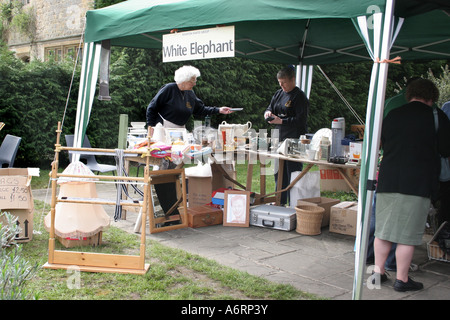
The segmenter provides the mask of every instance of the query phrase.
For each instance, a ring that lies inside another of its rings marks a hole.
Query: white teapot
[[[220,133],[221,129],[232,129],[232,131],[236,133],[236,137],[237,135],[238,134],[242,135],[244,134],[252,127],[252,123],[249,121],[245,124],[229,124],[225,121],[223,121],[219,126],[219,131]]]

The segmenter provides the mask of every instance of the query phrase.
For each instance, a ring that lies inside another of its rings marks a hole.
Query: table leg
[[[281,202],[282,185],[283,181],[284,165],[284,159],[279,159],[278,174],[277,184],[277,188],[276,193],[277,191],[276,198],[276,205],[279,206]]]
[[[260,190],[260,195],[263,196],[266,194],[266,182],[265,167],[266,169],[265,159],[263,160],[260,159]],[[265,174],[261,174],[263,171],[264,173]]]
[[[352,182],[352,181],[347,174],[346,171],[341,168],[337,168],[341,175],[343,176],[344,180],[349,186],[356,195],[358,195],[358,186],[355,186]]]
[[[245,190],[247,191],[251,191],[252,187],[252,182],[253,168],[253,164],[249,163],[248,164],[247,175],[246,186]]]

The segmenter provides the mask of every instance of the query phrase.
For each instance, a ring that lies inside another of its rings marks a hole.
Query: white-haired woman
[[[148,126],[154,127],[158,122],[162,123],[165,128],[184,127],[191,115],[205,116],[219,113],[224,114],[232,113],[229,107],[210,107],[205,105],[195,94],[193,90],[197,79],[200,75],[200,71],[196,68],[192,66],[183,66],[175,71],[174,79],[175,83],[169,83],[163,86],[151,101],[147,108],[146,117],[146,121]]]
[[[171,128],[184,127],[192,115],[205,116],[219,113],[226,114],[232,113],[229,107],[213,107],[205,106],[203,102],[198,98],[192,90],[196,83],[196,79],[200,76],[200,72],[197,68],[190,66],[184,66],[175,71],[174,83],[169,83],[163,86],[152,100],[147,108],[146,118],[147,125],[153,127],[158,123],[162,123],[164,127]],[[155,184],[155,190],[160,202],[163,211],[167,212],[177,200],[176,193],[176,188],[174,183]],[[160,167],[154,166],[152,170],[168,169],[172,169],[176,166],[170,161],[163,160]],[[178,214],[178,210],[176,209],[172,214]]]

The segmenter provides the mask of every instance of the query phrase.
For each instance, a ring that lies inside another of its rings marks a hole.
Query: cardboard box
[[[84,237],[80,239],[74,238],[64,238],[57,236],[58,241],[65,247],[67,248],[71,248],[81,246],[97,246],[101,245],[102,241],[102,231],[101,231],[96,234],[90,237]]]
[[[218,164],[211,164],[211,168],[212,176],[208,177],[187,176],[188,186],[188,207],[195,207],[202,206],[211,202],[212,202],[212,195],[213,191],[222,188],[233,188],[234,184],[230,181],[224,178],[222,172],[217,168]],[[235,172],[232,165],[223,165],[224,170],[233,178],[235,179]]]
[[[17,235],[16,240],[18,242],[27,242],[32,239],[33,229],[34,203],[31,190],[31,175],[29,175],[29,170],[25,168],[0,168],[0,211],[4,212],[8,212],[18,217],[18,223],[21,228],[21,232]]]
[[[363,139],[364,137],[365,125],[351,125],[350,130],[355,133],[358,134],[358,139]]]
[[[211,183],[212,177],[187,177],[188,183],[188,207],[196,207],[204,205],[211,202],[212,198],[212,190]]]
[[[332,168],[328,166],[319,166],[320,174],[320,185],[321,191],[343,191],[348,192],[352,190],[348,184],[347,184],[339,170]],[[357,183],[359,179],[359,169],[352,168],[349,165],[349,169],[345,169],[346,174],[353,183]]]
[[[357,222],[357,202],[347,202],[341,202],[331,207],[330,217],[329,230],[331,232],[349,235],[356,236]]]
[[[29,209],[33,208],[33,202],[30,184],[31,182],[31,176],[28,175],[28,169],[10,168],[2,168],[0,171],[0,209]]]
[[[315,197],[313,198],[309,198],[301,199],[297,201],[297,205],[301,205],[308,204],[306,205],[314,204],[319,206],[325,209],[323,217],[321,226],[323,227],[329,225],[331,207],[341,202],[337,199],[328,198],[324,197]]]
[[[17,223],[20,228],[20,233],[15,236],[15,241],[19,243],[23,242],[27,242],[32,240],[33,230],[34,210],[34,206],[32,209],[1,209],[0,211],[10,213],[18,218]],[[3,219],[1,217],[0,222],[4,223]]]
[[[350,158],[356,159],[360,159],[362,154],[362,147],[363,143],[361,142],[350,142],[349,145],[349,152]]]

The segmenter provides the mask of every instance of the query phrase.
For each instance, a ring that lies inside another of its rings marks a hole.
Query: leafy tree
[[[230,123],[241,122],[245,119],[252,122],[256,128],[266,126],[263,117],[263,113],[278,85],[275,75],[280,66],[238,58],[206,60],[200,61],[187,61],[167,64],[162,62],[160,52],[153,50],[127,48],[113,49],[110,77],[110,89],[111,101],[94,101],[90,122],[96,124],[92,128],[88,125],[88,134],[95,144],[102,143],[102,147],[117,145],[117,135],[111,135],[106,138],[105,134],[109,127],[118,128],[119,114],[127,113],[130,121],[145,121],[146,108],[161,86],[173,81],[174,71],[183,65],[193,65],[200,69],[201,75],[194,90],[199,98],[203,100],[207,106],[220,106],[243,107],[244,111],[228,115],[218,115],[212,118],[212,125],[216,126],[224,120]],[[193,118],[187,125],[187,129],[193,129]]]
[[[439,99],[437,103],[438,106],[442,107],[444,103],[450,101],[450,73],[448,65],[445,65],[445,67],[441,67],[442,72],[441,76],[437,77],[436,77],[431,69],[428,72],[428,79],[432,80],[436,85],[440,93]]]
[[[327,77],[334,85],[361,118],[365,120],[367,97],[369,86],[371,67],[371,63],[359,63],[357,64],[341,64],[320,66],[324,73],[323,75],[318,68],[314,69],[313,79],[310,100],[310,109],[308,121],[309,125],[309,130],[312,134],[321,128],[330,128],[332,119],[343,116],[346,120],[347,132],[351,124],[359,124],[357,120],[337,93],[326,78]]]
[[[0,133],[1,140],[7,133],[22,137],[15,163],[16,166],[47,166],[53,158],[54,153],[55,133],[58,121],[62,119],[67,94],[71,77],[71,72],[69,66],[63,63],[34,61],[27,64],[16,58],[3,45],[0,49],[0,119],[7,125]]]
[[[126,1],[124,0],[95,0],[94,3],[94,8],[96,9],[101,8],[115,4],[121,2]]]
[[[263,113],[275,91],[279,88],[275,75],[282,65],[240,58],[234,58],[162,63],[160,51],[142,49],[113,47],[110,70],[110,89],[111,101],[94,101],[87,133],[93,146],[103,148],[116,148],[120,114],[127,114],[130,121],[145,121],[145,114],[148,104],[163,84],[173,81],[174,70],[185,64],[195,65],[202,72],[194,91],[207,105],[241,107],[245,110],[228,115],[218,115],[212,118],[212,125],[216,127],[224,120],[230,123],[245,123],[250,120],[256,130],[272,128],[263,120]],[[23,137],[16,160],[16,166],[49,166],[54,156],[55,132],[58,121],[63,121],[61,144],[65,144],[64,135],[74,133],[80,73],[80,66],[74,69],[72,61],[57,62],[53,61],[43,62],[36,61],[26,64],[16,58],[4,45],[0,45],[0,120],[7,124],[0,134],[2,140],[7,133]],[[310,100],[310,110],[308,120],[309,132],[313,133],[322,127],[330,128],[332,119],[344,116],[349,133],[349,126],[358,122],[319,70],[315,67]],[[372,62],[350,64],[328,65],[321,66],[323,71],[364,121]],[[426,76],[429,69],[435,79],[442,79],[441,96],[446,100],[444,91],[448,89],[448,67],[442,67],[444,61],[430,61],[421,63],[406,62],[399,65],[390,66],[386,97],[396,94],[395,90],[410,76]],[[68,160],[66,153],[60,153],[61,166],[66,165]],[[186,125],[190,131],[193,127],[193,120]],[[112,157],[107,157],[108,161],[113,162]]]

